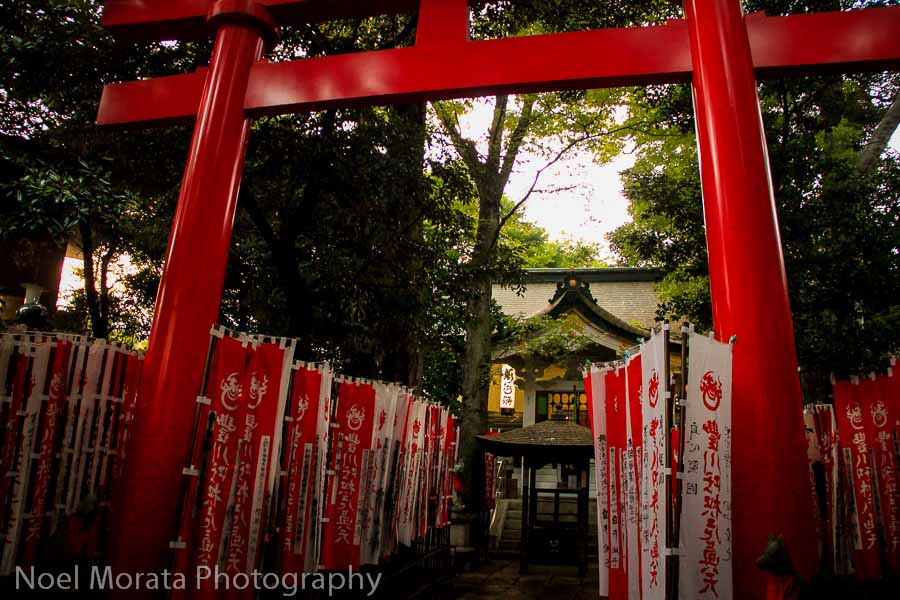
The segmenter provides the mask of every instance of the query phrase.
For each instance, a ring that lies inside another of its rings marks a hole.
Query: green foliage
[[[599,244],[567,237],[559,241],[550,239],[549,234],[545,229],[526,220],[518,214],[514,218],[509,220],[501,233],[501,253],[508,253],[517,257],[523,268],[592,268],[606,266],[600,257],[603,250]]]
[[[2,191],[7,199],[0,214],[0,236],[7,239],[39,236],[47,234],[56,239],[65,239],[79,223],[92,223],[107,230],[113,229],[121,220],[136,209],[137,203],[135,195],[112,187],[109,173],[100,167],[79,161],[74,168],[68,169],[11,156],[10,161],[16,162],[21,172],[21,176],[11,181],[0,183]]]
[[[768,145],[800,362],[808,370],[845,375],[883,367],[886,353],[897,351],[898,306],[900,258],[900,173],[895,152],[889,152],[870,173],[859,173],[856,163],[860,149],[900,87],[896,74],[771,80],[760,84],[759,91]],[[654,128],[635,138],[639,144],[636,166],[622,175],[632,221],[609,235],[610,244],[625,265],[656,267],[666,274],[659,287],[662,300],[658,318],[688,318],[702,327],[711,326],[706,250],[690,91],[687,86],[663,86],[633,91],[632,117],[656,122]],[[775,14],[839,8],[832,2],[803,4],[766,2],[754,7]]]
[[[560,317],[540,316],[526,318],[505,316],[494,340],[503,353],[533,356],[544,360],[549,364],[561,362],[574,355],[580,354],[595,344],[591,339],[583,334],[583,325],[578,317],[572,313]]]

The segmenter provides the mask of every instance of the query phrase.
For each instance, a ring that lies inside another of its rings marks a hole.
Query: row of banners
[[[203,566],[232,574],[262,569],[284,573],[353,568],[377,564],[403,545],[410,546],[430,531],[449,525],[457,426],[448,409],[419,399],[401,385],[340,377],[327,365],[293,361],[294,341],[227,334],[223,328],[213,328],[207,370],[197,400],[195,436],[183,470],[185,481],[179,525],[171,544],[173,569],[187,574]],[[129,425],[141,416],[137,398],[143,356],[116,344],[61,335],[47,336],[3,335],[0,339],[0,396],[3,422],[0,489],[4,539],[1,576],[10,574],[16,566],[39,564],[52,560],[95,560],[102,557],[109,514],[120,500],[116,482],[125,467]],[[184,592],[202,597],[215,595],[211,587]]]
[[[454,418],[446,408],[419,399],[401,385],[336,376],[327,364],[312,365],[293,360],[293,341],[281,339],[272,343],[215,329],[205,384],[198,401],[196,434],[185,475],[188,479],[178,535],[173,544],[176,570],[189,573],[202,566],[232,574],[263,568],[284,573],[353,568],[376,564],[395,552],[400,544],[409,546],[432,529],[448,526],[457,430]],[[200,596],[215,594],[211,586],[196,592]],[[263,540],[269,538],[274,545],[264,549]],[[262,552],[272,559],[262,565]]]
[[[833,405],[811,405],[804,410],[811,470],[811,485],[816,492],[820,549],[824,569],[839,575],[855,574],[859,579],[872,579],[887,575],[900,576],[900,460],[900,377],[892,368],[887,374],[833,382]]]
[[[84,552],[97,552],[101,530],[106,524],[115,483],[124,468],[128,427],[134,415],[143,356],[116,344],[70,336],[20,335],[0,334],[0,416],[3,424],[0,460],[0,502],[2,506],[3,547],[0,575],[10,575],[15,566],[57,556],[77,537]]]
[[[678,598],[721,599],[732,598],[731,505],[731,345],[687,331],[690,366],[682,436],[673,435],[667,418],[668,326],[641,344],[640,352],[613,366],[592,365],[584,376],[594,443],[597,495],[600,595],[615,599],[665,600],[668,581],[666,555],[678,554]],[[680,536],[677,550],[670,549],[673,542],[670,506],[675,485],[667,485],[677,453],[669,450],[683,437],[681,457]]]

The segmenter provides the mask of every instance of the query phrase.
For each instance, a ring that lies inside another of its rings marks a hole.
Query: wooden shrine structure
[[[589,471],[594,452],[591,430],[578,424],[559,411],[552,419],[498,434],[478,436],[484,449],[500,456],[520,457],[522,464],[522,507],[520,553],[520,573],[527,574],[529,562],[541,562],[537,557],[538,544],[551,546],[551,552],[561,552],[560,546],[574,542],[576,562],[580,577],[586,575],[588,558],[589,484]],[[575,489],[537,489],[536,474],[541,467],[553,463],[575,466],[577,485]],[[573,524],[560,521],[560,494],[576,495],[576,519]],[[539,509],[539,498],[542,492],[553,496],[550,519],[542,519]]]

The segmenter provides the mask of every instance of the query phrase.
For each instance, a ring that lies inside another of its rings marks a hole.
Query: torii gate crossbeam
[[[218,314],[250,119],[254,116],[335,107],[509,92],[692,81],[694,91],[715,328],[720,340],[736,333],[733,380],[733,530],[735,598],[761,598],[761,580],[752,564],[770,533],[783,533],[800,571],[808,575],[815,567],[813,511],[810,505],[794,338],[779,234],[754,77],[897,67],[900,63],[900,7],[781,17],[743,16],[739,0],[684,0],[685,20],[654,27],[617,29],[484,41],[469,41],[467,0],[157,0],[106,0],[103,26],[133,39],[183,39],[216,32],[210,67],[192,74],[106,86],[97,121],[102,124],[149,123],[197,118],[159,291],[141,391],[143,409],[125,483],[131,494],[116,521],[129,523],[128,537],[114,537],[114,566],[122,570],[145,571],[164,567],[194,410],[193,404],[211,327]],[[415,47],[276,63],[260,61],[264,40],[272,36],[277,26],[355,16],[412,11],[419,7],[419,23]]]

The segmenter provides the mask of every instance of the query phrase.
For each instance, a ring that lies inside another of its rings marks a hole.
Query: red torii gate
[[[900,63],[900,7],[779,17],[742,14],[740,0],[684,0],[685,19],[658,26],[576,32],[485,41],[469,41],[467,0],[106,0],[102,25],[132,39],[185,39],[215,34],[210,67],[190,74],[105,86],[100,106],[98,124],[157,123],[196,119],[158,296],[141,389],[144,408],[125,484],[132,492],[115,521],[131,525],[113,539],[114,566],[131,571],[163,568],[178,501],[182,467],[194,414],[194,396],[207,348],[209,328],[218,315],[250,120],[256,116],[330,108],[512,92],[689,82],[693,83],[715,327],[720,340],[736,334],[733,383],[733,506],[736,597],[760,597],[761,579],[752,564],[770,533],[783,533],[801,572],[809,575],[815,568],[813,512],[810,503],[794,340],[779,234],[755,83],[756,77],[841,71],[896,69]],[[420,11],[415,47],[273,63],[261,60],[264,45],[275,43],[278,26],[340,18]]]

